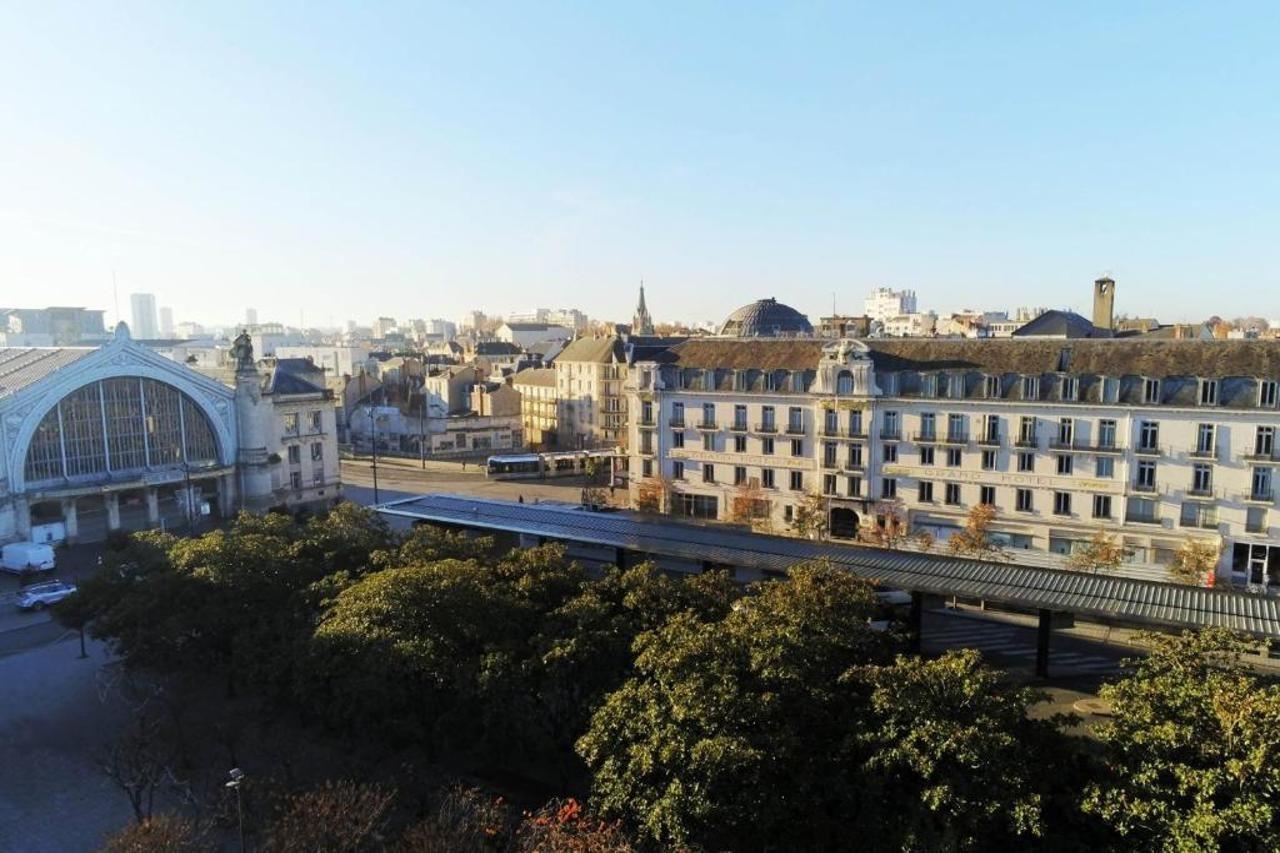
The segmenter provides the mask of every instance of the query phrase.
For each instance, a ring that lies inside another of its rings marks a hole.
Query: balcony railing
[[[1218,451],[1216,447],[1204,448],[1195,447],[1191,449],[1188,453],[1189,458],[1204,459],[1218,459]]]
[[[1217,529],[1219,523],[1215,515],[1213,516],[1181,517],[1179,523],[1180,527],[1207,529]]]
[[[865,427],[859,426],[848,428],[845,434],[845,438],[865,440],[867,437],[867,432]]]
[[[684,418],[672,416],[668,421],[668,425],[673,428],[682,429],[686,427],[686,422]]]
[[[913,442],[921,444],[928,444],[937,443],[939,439],[936,432],[930,431],[915,433],[912,437]]]
[[[1261,535],[1267,535],[1269,532],[1269,526],[1264,523],[1257,524],[1255,523],[1246,523],[1245,528],[1246,533]]]
[[[837,459],[824,457],[822,464],[822,468],[827,469],[835,470],[840,467]]]
[[[1036,436],[1020,436],[1014,441],[1015,447],[1026,448],[1038,448],[1040,444]]]
[[[1049,447],[1052,450],[1069,451],[1086,451],[1090,449],[1090,443],[1086,440],[1066,439],[1060,436],[1049,440]]]
[[[776,434],[778,430],[776,423],[768,422],[764,423],[760,423],[755,426],[755,432],[765,434]]]
[[[1157,444],[1148,444],[1140,443],[1134,447],[1134,455],[1143,456],[1158,456],[1162,454],[1162,448]]]
[[[786,433],[792,435],[803,435],[806,431],[804,425],[801,423],[789,423],[786,427]]]
[[[1244,452],[1243,456],[1244,461],[1277,461],[1277,456],[1275,450],[1260,450],[1256,449]]]
[[[1204,488],[1197,488],[1193,486],[1186,490],[1186,494],[1188,497],[1199,498],[1211,498],[1216,496],[1216,492],[1212,487]]]
[[[637,422],[640,427],[652,427],[656,425],[656,420],[652,415],[648,416],[641,415]]]
[[[997,434],[998,435],[986,435],[980,436],[977,440],[977,444],[988,446],[999,446],[1002,442],[1001,436]]]
[[[1132,523],[1158,525],[1162,523],[1161,517],[1157,514],[1137,513],[1130,513],[1125,516],[1125,523]]]
[[[969,438],[967,431],[954,431],[948,433],[945,438],[945,442],[949,444],[963,444],[968,442]]]
[[[843,470],[856,471],[861,471],[865,469],[865,464],[862,460],[854,461],[846,459],[842,466],[841,466]]]
[[[1251,502],[1262,503],[1270,503],[1274,502],[1274,491],[1270,490],[1260,491],[1255,491],[1250,492],[1246,500]]]
[[[1100,453],[1110,453],[1117,454],[1123,452],[1123,448],[1119,447],[1113,440],[1108,441],[1099,441],[1094,443],[1090,448],[1093,452]]]
[[[1133,482],[1130,489],[1134,492],[1143,493],[1155,493],[1157,490],[1157,485],[1154,483]]]
[[[714,420],[707,420],[703,419],[696,424],[698,430],[714,430],[718,429],[718,423]]]
[[[735,421],[729,425],[729,430],[733,432],[742,432],[744,433],[748,431],[748,424],[744,421]]]
[[[901,440],[901,432],[897,429],[892,429],[882,428],[880,431],[879,436],[881,440],[890,441],[897,441]]]

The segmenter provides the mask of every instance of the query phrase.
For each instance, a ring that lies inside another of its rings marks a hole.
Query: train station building
[[[198,525],[240,510],[327,504],[341,495],[332,393],[283,368],[258,369],[248,337],[243,334],[234,347],[234,385],[227,385],[161,355],[131,339],[127,325],[120,323],[112,340],[100,347],[0,347],[0,541],[22,540],[82,542],[102,540],[109,532]]]

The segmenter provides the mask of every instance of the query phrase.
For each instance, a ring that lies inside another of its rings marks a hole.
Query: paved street
[[[510,500],[523,497],[526,502],[552,501],[580,502],[583,479],[577,477],[538,481],[498,481],[487,479],[482,463],[467,463],[428,461],[425,471],[417,460],[379,459],[377,467],[378,485],[378,500],[382,502],[429,492],[448,492]],[[372,469],[368,460],[343,460],[341,470],[346,498],[365,505],[374,503]],[[625,502],[625,491],[619,488],[614,495],[616,502]]]

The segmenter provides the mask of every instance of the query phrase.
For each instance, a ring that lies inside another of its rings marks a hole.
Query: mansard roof
[[[831,344],[829,340],[791,338],[759,339],[693,338],[670,348],[660,360],[683,368],[724,369],[790,370],[797,371],[816,369],[822,357],[824,347]]]
[[[1179,377],[1219,378],[1236,377],[1280,378],[1280,341],[1258,340],[1207,341],[1140,339],[1070,340],[1018,340],[922,339],[866,340],[877,371],[974,371],[979,373],[1035,375],[1060,372],[1112,377],[1135,376],[1152,378]]]

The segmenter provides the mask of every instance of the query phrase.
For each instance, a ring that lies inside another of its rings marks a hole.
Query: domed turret
[[[804,315],[787,305],[780,303],[773,297],[751,303],[736,310],[727,317],[718,334],[724,337],[800,337],[813,335],[813,327]]]

